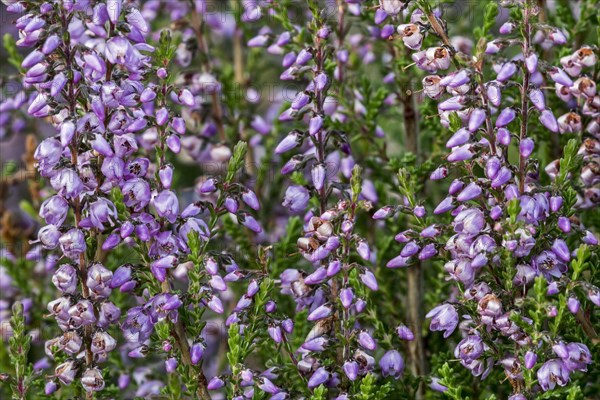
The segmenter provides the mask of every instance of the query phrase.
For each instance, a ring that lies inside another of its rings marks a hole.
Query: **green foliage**
[[[325,400],[329,397],[327,397],[327,392],[328,392],[324,385],[319,385],[314,391],[311,397],[309,398],[312,400]]]
[[[28,362],[28,355],[31,345],[31,337],[27,332],[25,326],[25,320],[23,314],[23,305],[20,303],[15,303],[10,323],[13,333],[9,340],[9,348],[10,362],[14,369],[14,374],[11,378],[12,399],[22,399],[27,398],[27,394],[32,384],[34,378],[32,375],[32,367]]]
[[[361,379],[359,388],[354,397],[358,400],[383,400],[389,398],[388,396],[391,390],[391,384],[389,383],[382,385],[378,383],[376,377],[370,373]]]
[[[483,22],[483,26],[477,26],[474,31],[475,37],[479,39],[487,37],[491,37],[491,34],[489,33],[496,24],[496,18],[498,14],[499,10],[498,3],[495,1],[488,1],[485,7]]]
[[[226,176],[225,181],[229,183],[232,182],[236,174],[243,166],[247,149],[247,142],[239,141],[235,146],[233,150],[233,154],[229,162]]]
[[[577,140],[571,139],[565,147],[563,151],[563,156],[560,161],[559,173],[555,181],[555,185],[559,188],[564,188],[565,185],[569,183],[568,180],[571,175],[578,169],[581,164],[581,157],[577,154],[579,147]]]
[[[448,388],[444,393],[448,398],[455,400],[467,400],[469,399],[468,395],[467,397],[463,396],[462,389],[462,382],[458,382],[455,378],[455,372],[450,366],[448,362],[445,362],[442,367],[438,371],[440,378],[440,384]]]
[[[362,171],[360,166],[357,163],[353,168],[351,180],[352,198],[353,203],[358,202],[358,198],[362,190],[362,174],[361,176]]]
[[[171,30],[164,29],[161,34],[158,44],[155,49],[153,60],[157,65],[159,67],[166,67],[171,61],[174,57],[180,40],[181,40],[180,35],[176,35],[174,39]]]
[[[22,55],[18,52],[15,39],[12,34],[6,33],[3,37],[3,46],[6,51],[8,55],[7,59],[8,63],[15,67],[20,73],[24,73],[24,69],[21,66],[23,59]]]

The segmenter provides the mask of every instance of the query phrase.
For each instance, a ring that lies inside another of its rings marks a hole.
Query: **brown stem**
[[[214,73],[203,34],[203,20],[194,7],[192,7],[192,28],[194,29],[201,54],[202,64],[204,70],[208,73]],[[217,92],[213,91],[211,95],[213,119],[217,127],[218,134],[221,141],[226,141],[226,135],[224,127],[222,106]]]
[[[418,262],[407,270],[407,284],[408,288],[407,299],[407,321],[415,336],[414,340],[408,343],[409,359],[409,368],[414,376],[422,376],[426,374],[426,367],[422,329],[422,324],[424,313],[423,305],[424,299],[424,277],[422,265]],[[410,92],[402,92],[401,99],[405,137],[405,149],[415,155],[418,161],[420,156],[418,111],[416,107],[415,96]],[[455,53],[442,26],[433,14],[425,10],[429,21],[434,30],[454,55]],[[415,391],[415,399],[420,400],[424,398],[424,387],[421,383]],[[409,49],[405,49],[405,56],[410,57]]]
[[[444,28],[441,24],[436,16],[432,12],[430,4],[427,2],[425,2],[425,6],[422,10],[425,14],[429,22],[431,27],[436,34],[441,39],[443,44],[447,47],[450,52],[452,56],[452,61],[455,67],[458,69],[461,67],[456,58],[457,51],[452,45],[448,37]]]
[[[424,280],[422,265],[418,263],[407,270],[408,284],[407,302],[408,304],[408,321],[415,335],[415,339],[408,344],[409,352],[409,366],[412,373],[416,376],[421,376],[426,373],[425,358],[422,333],[423,308]],[[404,95],[402,99],[405,134],[405,146],[406,150],[411,152],[419,157],[419,132],[418,117],[413,96]],[[415,399],[422,399],[424,395],[424,390],[423,385],[420,385],[415,395]]]
[[[426,15],[429,22],[432,28],[435,32],[441,39],[444,45],[450,48],[453,52],[455,51],[443,27],[440,23],[437,17],[431,12],[427,9]]]
[[[244,65],[242,43],[242,32],[240,28],[236,27],[233,38],[233,42],[234,46],[233,48],[234,62],[234,74],[235,82],[239,84],[243,84],[244,80]]]
[[[600,343],[600,340],[593,326],[588,319],[584,313],[581,307],[575,315],[576,320],[579,322],[583,330],[591,341],[595,344]]]

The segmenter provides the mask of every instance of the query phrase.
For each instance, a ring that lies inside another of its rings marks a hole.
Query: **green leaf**
[[[11,385],[12,395],[13,399],[23,399],[27,398],[27,394],[31,381],[29,376],[32,371],[28,363],[28,354],[30,349],[31,337],[26,331],[25,326],[25,319],[23,313],[23,305],[18,301],[13,307],[12,312],[12,316],[10,320],[10,324],[13,331],[12,335],[9,340],[9,352],[11,364],[14,368],[13,384]]]
[[[457,382],[456,377],[456,373],[449,365],[446,361],[438,371],[440,378],[440,383],[448,388],[444,393],[449,398],[456,400],[466,400],[470,398],[463,396],[461,386],[463,382]]]
[[[462,121],[456,112],[453,112],[449,114],[450,131],[454,132],[458,131],[462,126]]]
[[[314,390],[313,395],[309,398],[312,400],[326,400],[327,398],[327,390],[324,385],[320,385]]]
[[[354,203],[356,203],[362,190],[362,170],[360,166],[356,164],[353,169],[351,179],[352,199]]]
[[[236,173],[240,170],[244,163],[246,153],[247,149],[247,142],[239,141],[234,148],[232,157],[229,162],[227,175],[225,181],[228,183],[232,182],[234,178]]]
[[[562,188],[568,181],[569,176],[577,170],[581,161],[581,157],[577,154],[579,147],[578,141],[575,139],[570,139],[563,151],[563,156],[560,161],[559,173],[555,181],[555,183],[558,188]]]

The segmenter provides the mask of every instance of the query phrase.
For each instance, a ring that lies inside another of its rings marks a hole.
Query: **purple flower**
[[[470,335],[460,341],[455,350],[454,355],[461,360],[462,365],[469,365],[473,360],[477,359],[482,355],[484,350],[484,346],[482,341],[480,337],[476,335]]]
[[[450,154],[447,159],[448,161],[453,163],[457,162],[464,161],[471,159],[473,157],[473,153],[471,151],[471,145],[467,144],[463,145],[455,148]]]
[[[420,246],[413,241],[409,242],[408,242],[402,250],[400,254],[401,256],[406,257],[410,257],[416,254],[420,251]]]
[[[558,259],[554,252],[543,251],[533,258],[533,266],[536,268],[538,272],[542,274],[549,280],[553,278],[560,278],[567,269],[566,265]]]
[[[81,230],[75,229],[71,229],[60,237],[59,241],[62,252],[68,257],[74,260],[78,259],[79,255],[85,252],[86,246],[85,237]]]
[[[89,301],[84,299],[77,302],[77,303],[69,308],[68,313],[72,320],[71,322],[77,326],[93,324],[96,320],[93,304]]]
[[[329,380],[330,376],[329,372],[324,368],[320,367],[313,373],[308,382],[308,387],[312,389],[324,383]]]
[[[426,316],[426,318],[432,318],[430,326],[430,330],[435,331],[445,331],[444,338],[448,337],[453,333],[456,328],[458,324],[458,315],[454,307],[448,304],[443,304],[436,307],[429,312]]]
[[[366,269],[364,273],[360,275],[361,282],[370,289],[374,291],[377,291],[379,287],[376,279],[374,274],[370,271]]]
[[[552,111],[545,109],[546,110],[542,111],[539,119],[543,126],[550,130],[551,132],[555,133],[559,132],[559,126],[557,121]]]
[[[481,195],[482,191],[481,187],[475,183],[473,182],[468,185],[462,190],[460,194],[458,194],[457,199],[458,201],[463,202],[475,199]]]
[[[157,195],[153,200],[154,207],[156,208],[157,214],[161,217],[166,218],[169,222],[174,223],[178,216],[179,212],[179,202],[176,195],[173,191],[169,190],[164,190]]]
[[[498,74],[496,79],[500,82],[504,82],[508,80],[516,73],[517,69],[517,67],[515,63],[511,62],[506,62],[508,63],[503,64]]]
[[[300,144],[300,137],[297,131],[292,131],[280,142],[274,150],[276,154],[281,154],[291,150],[296,147]]]
[[[191,348],[190,351],[190,358],[193,365],[196,365],[202,358],[204,351],[204,345],[201,343],[194,343]]]
[[[304,65],[307,63],[312,59],[312,52],[306,49],[302,49],[299,53],[296,59],[296,63],[300,65]]]
[[[410,341],[414,340],[414,335],[412,331],[406,325],[402,324],[396,328],[396,331],[400,339]]]
[[[106,230],[104,224],[108,223],[110,226],[114,226],[115,222],[118,219],[116,207],[110,200],[100,197],[96,201],[89,204],[87,208],[88,217],[81,221],[81,226],[86,227],[95,227],[102,231]]]
[[[344,308],[348,309],[351,305],[354,298],[353,290],[350,288],[345,288],[341,290],[340,295],[340,300]]]
[[[592,357],[590,351],[586,345],[581,343],[570,343],[566,345],[565,354],[561,358],[563,362],[565,367],[570,371],[587,371],[587,365],[592,363]]]
[[[358,341],[360,345],[361,346],[366,349],[371,350],[375,350],[377,345],[375,339],[366,331],[361,331],[358,335]]]
[[[77,364],[73,361],[67,361],[55,367],[55,373],[60,382],[66,385],[70,385],[74,380],[77,373]]]
[[[529,91],[529,96],[532,103],[539,111],[541,111],[545,110],[545,97],[542,91],[538,89],[533,89]]]
[[[578,311],[580,307],[580,304],[578,300],[574,297],[569,297],[569,298],[567,301],[567,306],[569,310],[572,314],[577,314]]]
[[[519,147],[520,156],[524,158],[528,158],[532,153],[534,148],[534,144],[533,140],[529,138],[526,138],[520,142]]]
[[[112,272],[99,263],[94,263],[88,270],[86,284],[90,291],[90,296],[95,299],[103,299],[109,296],[111,291],[110,284],[113,276]]]
[[[168,255],[157,260],[151,263],[150,268],[155,278],[161,282],[164,282],[166,278],[167,269],[173,268],[177,260],[175,256],[171,255]]]
[[[242,225],[243,225],[251,230],[256,233],[260,233],[262,232],[262,228],[255,218],[249,214],[244,213],[241,221]]]
[[[438,392],[442,392],[442,393],[448,390],[449,389],[445,386],[439,383],[439,378],[433,377],[430,386],[430,388]]]
[[[447,168],[445,166],[441,166],[434,170],[430,176],[430,179],[433,180],[438,180],[443,179],[447,176],[448,172]]]
[[[546,362],[542,366],[537,372],[538,382],[544,391],[553,390],[557,384],[560,386],[565,386],[568,382],[570,378],[569,376],[570,372],[562,361],[558,359],[554,359]]]
[[[125,66],[130,72],[136,72],[138,68],[143,61],[143,57],[139,51],[131,44],[129,40],[122,36],[118,36],[112,38],[106,42],[105,55],[107,60],[111,63]]]
[[[310,102],[310,97],[307,93],[303,92],[299,92],[293,100],[291,104],[291,109],[294,110],[299,110],[305,106]]]
[[[516,113],[514,109],[510,108],[506,108],[501,111],[501,112],[497,119],[495,124],[497,128],[504,127],[512,122],[516,117]]]
[[[132,207],[136,213],[140,211],[149,204],[151,197],[150,187],[148,183],[142,179],[136,178],[125,182],[121,189],[124,196],[125,203],[128,207]]]
[[[67,215],[69,208],[67,201],[60,196],[56,195],[49,198],[42,203],[39,213],[40,217],[44,218],[47,224],[50,224],[58,226],[62,225]]]
[[[318,115],[310,119],[309,126],[309,134],[312,136],[316,135],[322,128],[323,126],[323,118],[319,115]]]
[[[332,310],[331,307],[326,304],[320,306],[315,309],[308,315],[307,319],[310,321],[315,321],[323,319],[331,315]]]
[[[446,146],[448,148],[452,148],[454,147],[463,145],[469,141],[471,137],[471,132],[465,128],[461,128],[447,141]]]
[[[395,268],[404,267],[408,266],[411,262],[410,258],[404,257],[400,255],[390,260],[386,265],[386,267],[391,268]]]
[[[357,362],[353,360],[349,360],[344,363],[342,368],[344,372],[350,381],[354,381],[358,378],[359,367]]]
[[[401,355],[398,351],[394,350],[388,350],[382,357],[379,362],[383,377],[391,376],[395,378],[395,379],[399,379],[402,374],[404,370],[404,361]]]
[[[220,377],[216,376],[217,377],[214,377],[208,382],[207,387],[208,390],[217,390],[221,388],[225,385],[225,383]]]
[[[420,50],[422,43],[424,37],[419,26],[415,24],[404,24],[397,27],[397,31],[404,43],[407,47],[413,50]],[[377,13],[376,16],[377,19]]]
[[[562,261],[566,263],[570,262],[570,252],[568,247],[564,240],[560,239],[555,239],[555,240],[552,245],[551,249],[556,256]]]
[[[56,271],[52,277],[52,282],[56,288],[62,292],[67,293],[75,293],[77,290],[77,285],[78,281],[77,276],[77,270],[70,264],[62,264]]]
[[[72,199],[77,197],[84,191],[84,187],[78,173],[75,170],[68,168],[57,170],[56,174],[51,177],[50,182],[51,186],[62,196],[68,199]]]
[[[532,369],[535,365],[537,361],[537,354],[531,351],[527,351],[524,358],[524,364],[527,369]]]
[[[260,209],[260,205],[258,199],[253,191],[249,190],[245,190],[242,194],[242,200],[251,208],[255,210],[259,210]]]
[[[325,166],[321,163],[317,164],[315,164],[311,170],[311,173],[313,184],[316,190],[319,191],[324,187],[326,177],[326,173]]]
[[[284,200],[282,204],[284,207],[288,208],[291,212],[296,213],[302,212],[306,207],[310,198],[310,194],[306,188],[302,186],[291,185],[287,188]]]
[[[267,330],[268,330],[269,336],[272,338],[275,343],[281,343],[282,340],[282,336],[281,327],[276,325],[270,325]]]
[[[472,235],[479,234],[483,229],[485,225],[485,221],[483,213],[478,209],[467,209],[462,211],[455,217],[454,222],[454,228],[455,232],[463,234],[468,234]]]
[[[178,362],[176,358],[170,358],[165,361],[165,365],[167,373],[171,373],[175,372],[178,365]]]

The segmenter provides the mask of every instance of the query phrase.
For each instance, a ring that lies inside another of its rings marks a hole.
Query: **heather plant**
[[[3,0],[4,27],[0,132],[3,168],[0,186],[0,396],[8,398],[385,399],[594,399],[598,392],[599,305],[600,97],[597,93],[600,13],[595,0],[568,1],[282,0],[79,1]]]

